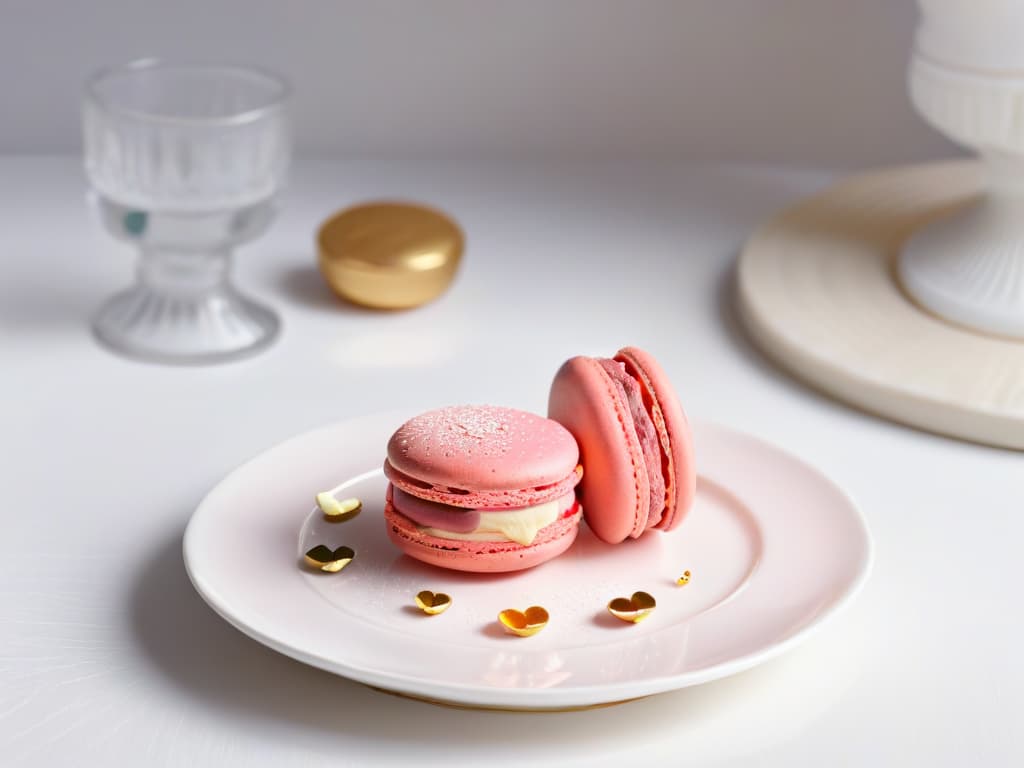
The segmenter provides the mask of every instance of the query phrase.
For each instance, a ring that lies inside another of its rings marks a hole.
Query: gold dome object
[[[323,223],[317,235],[319,269],[332,290],[342,298],[363,306],[382,309],[398,309],[414,307],[435,299],[447,289],[457,270],[464,247],[463,232],[453,220],[441,212],[415,204],[386,202],[375,202],[348,208],[334,215]]]

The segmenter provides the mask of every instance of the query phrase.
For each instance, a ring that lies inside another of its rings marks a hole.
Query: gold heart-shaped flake
[[[350,563],[355,556],[354,550],[347,546],[341,546],[333,550],[322,544],[312,548],[305,553],[304,558],[305,563],[315,569],[326,572],[333,573],[340,571]]]
[[[425,590],[418,593],[415,597],[415,601],[418,607],[425,613],[429,615],[436,615],[442,613],[450,607],[452,602],[451,597],[443,593],[435,593],[429,590]]]
[[[549,613],[542,606],[531,606],[523,612],[513,609],[507,609],[500,612],[498,616],[499,621],[508,632],[523,637],[531,636],[542,630],[547,624],[549,620]]]
[[[645,592],[637,591],[630,598],[618,597],[609,602],[607,608],[612,615],[625,622],[637,623],[651,614],[657,605],[653,596]]]
[[[362,506],[361,500],[357,498],[348,498],[341,500],[336,499],[329,490],[316,495],[316,502],[327,522],[346,522],[354,518],[361,512]]]

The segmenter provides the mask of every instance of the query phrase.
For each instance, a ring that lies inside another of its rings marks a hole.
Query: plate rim
[[[788,636],[752,652],[718,662],[702,668],[672,675],[635,679],[601,685],[561,686],[550,688],[497,688],[453,682],[444,683],[348,664],[340,657],[328,658],[281,641],[235,614],[216,588],[197,572],[190,551],[195,549],[199,520],[223,487],[251,465],[266,459],[268,455],[309,439],[317,434],[351,427],[360,422],[372,423],[393,417],[396,425],[409,416],[407,411],[390,410],[374,412],[339,420],[295,434],[257,453],[225,473],[203,497],[191,515],[182,538],[182,554],[187,575],[195,590],[218,616],[247,636],[284,656],[368,686],[446,704],[515,710],[556,710],[627,701],[709,682],[745,671],[777,657],[801,643],[851,603],[860,593],[870,577],[875,562],[875,545],[863,512],[850,494],[827,475],[799,456],[760,437],[716,422],[702,421],[695,423],[695,432],[710,430],[756,444],[760,449],[779,454],[812,473],[845,503],[860,533],[863,545],[855,575],[844,587],[843,592],[804,625]],[[703,477],[719,486],[718,480],[699,473]]]

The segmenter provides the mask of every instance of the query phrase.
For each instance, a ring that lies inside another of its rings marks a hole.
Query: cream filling
[[[441,538],[471,541],[512,541],[525,546],[532,544],[538,532],[558,519],[561,513],[567,509],[564,499],[560,498],[549,502],[513,511],[491,512],[479,511],[480,521],[476,529],[465,533],[453,532],[431,527],[421,528],[426,534]]]

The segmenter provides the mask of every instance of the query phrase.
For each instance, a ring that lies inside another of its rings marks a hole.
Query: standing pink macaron
[[[549,417],[563,424],[577,439],[585,472],[580,489],[588,525],[604,542],[617,543],[655,528],[666,532],[678,526],[695,499],[696,477],[690,428],[677,396],[662,368],[650,353],[628,346],[611,358],[573,357],[563,364],[553,380],[549,400]]]
[[[578,448],[572,435],[559,423],[528,412],[496,406],[455,406],[427,412],[407,421],[390,438],[384,470],[389,481],[385,511],[388,537],[405,553],[424,562],[451,569],[478,572],[512,571],[532,567],[563,553],[576,538],[581,514],[574,490],[581,477]]]

